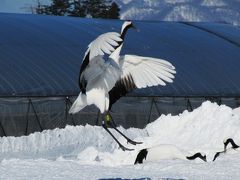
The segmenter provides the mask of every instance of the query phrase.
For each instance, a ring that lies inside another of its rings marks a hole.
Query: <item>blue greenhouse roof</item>
[[[10,14],[0,13],[0,96],[53,96],[76,95],[79,93],[78,80],[79,70],[87,45],[100,34],[110,31],[120,31],[122,21],[118,20],[87,19],[81,18]],[[163,87],[161,86],[134,91],[129,95],[154,96],[240,96],[240,28],[225,24],[211,23],[150,22],[136,21],[133,23],[141,31],[130,30],[127,35],[122,54],[133,54],[143,56],[148,56],[165,59],[169,61],[176,67],[177,73],[173,83]]]

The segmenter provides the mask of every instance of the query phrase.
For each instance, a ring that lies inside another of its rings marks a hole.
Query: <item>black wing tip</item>
[[[123,96],[124,96],[129,92],[136,88],[136,86],[134,82],[133,78],[130,73],[129,75],[128,75],[121,79],[117,81],[115,85],[109,92],[109,100],[110,98],[109,106],[109,110],[110,110],[113,104]]]
[[[147,149],[142,149],[138,154],[137,156],[134,164],[142,164],[144,159],[146,159],[148,153]]]

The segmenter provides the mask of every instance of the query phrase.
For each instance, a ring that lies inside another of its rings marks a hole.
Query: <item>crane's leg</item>
[[[134,141],[129,138],[116,128],[116,125],[112,117],[108,111],[105,115],[105,121],[107,125],[114,129],[126,139],[128,143],[135,145],[138,144],[142,144],[142,142],[138,142]]]
[[[120,148],[124,151],[126,150],[131,151],[135,149],[131,149],[127,148],[121,144],[109,130],[105,122],[103,120],[102,124],[103,128],[109,133],[118,144]]]

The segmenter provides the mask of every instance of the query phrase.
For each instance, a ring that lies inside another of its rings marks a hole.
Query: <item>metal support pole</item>
[[[220,105],[222,104],[222,101],[220,97],[218,97],[217,104]]]
[[[43,129],[38,116],[33,104],[31,100],[31,98],[29,101],[31,105],[36,118],[36,119],[41,131],[43,131]]]
[[[99,120],[100,110],[98,110],[97,116],[96,120],[95,125],[98,125],[99,124]]]
[[[161,116],[161,113],[155,100],[154,98],[153,101],[153,102],[155,106],[158,113],[158,116]]]
[[[71,99],[70,101],[69,97],[66,97],[65,100],[65,118],[67,123],[68,113],[68,112],[72,104]],[[76,126],[76,124],[72,115],[70,113],[70,118],[73,126]]]
[[[235,98],[236,106],[237,107],[239,107],[240,105],[240,101],[239,97],[237,97]]]
[[[150,110],[148,118],[147,124],[150,123],[151,116],[153,104],[154,98],[152,98],[150,109]]]
[[[0,127],[2,131],[4,136],[7,136],[2,124],[0,120]]]
[[[29,98],[27,110],[26,120],[27,122],[26,121],[25,135],[28,135],[28,129],[29,119],[30,105],[30,100]]]
[[[187,102],[187,109],[191,111],[193,111],[193,109],[190,101],[188,97]]]
[[[67,113],[68,109],[68,105],[67,98],[69,97],[66,97],[65,100],[65,122],[67,122],[68,116],[68,111]]]

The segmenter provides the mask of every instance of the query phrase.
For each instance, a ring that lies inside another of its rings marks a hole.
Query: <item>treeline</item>
[[[97,18],[104,18],[119,19],[119,15],[120,9],[119,7],[114,1],[110,0],[52,0],[51,4],[49,5],[45,5],[40,3],[40,0],[38,0],[38,3],[36,9],[36,13],[39,14],[51,15],[64,16],[88,17]]]

